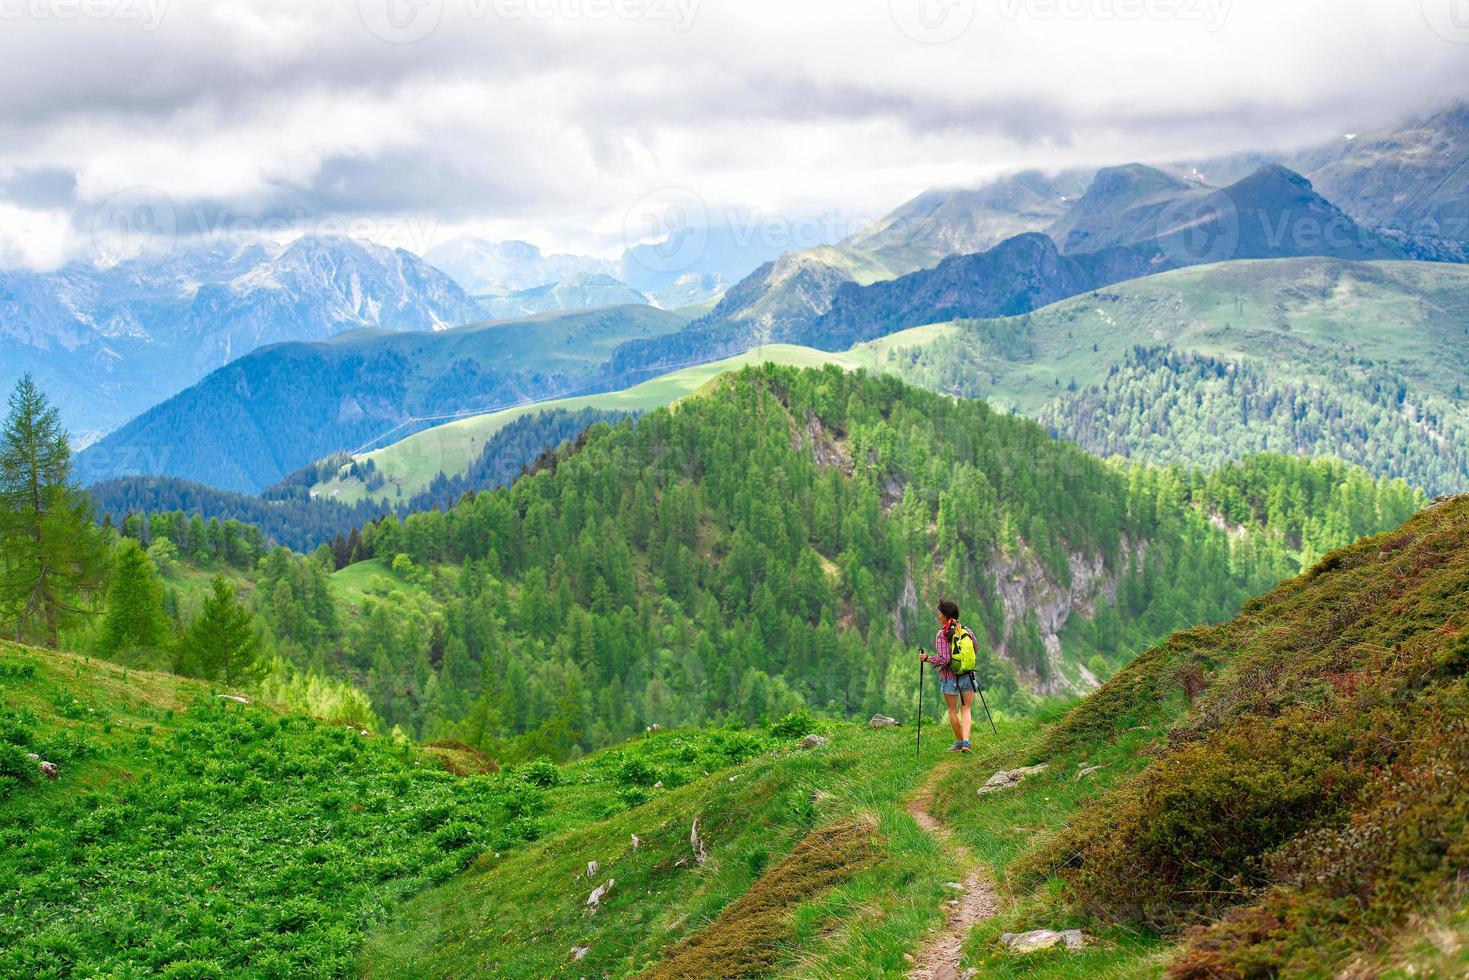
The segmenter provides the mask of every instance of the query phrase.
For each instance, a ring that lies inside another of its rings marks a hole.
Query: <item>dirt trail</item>
[[[951,856],[955,869],[967,869],[958,881],[963,885],[962,893],[952,894],[958,905],[946,905],[946,924],[940,931],[927,937],[914,955],[915,963],[908,975],[913,980],[960,980],[964,975],[960,968],[961,950],[974,924],[997,914],[998,902],[986,868],[976,860],[967,847],[955,841],[949,829],[929,813],[934,786],[948,767],[939,766],[928,778],[915,796],[907,805],[907,810],[921,828],[937,837]]]

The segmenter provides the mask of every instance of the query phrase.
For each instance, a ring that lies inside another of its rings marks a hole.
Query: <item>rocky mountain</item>
[[[1469,104],[1460,103],[1433,116],[1382,131],[1356,134],[1334,146],[1329,158],[1308,172],[1316,189],[1361,223],[1415,237],[1469,246]]]
[[[267,242],[244,245],[210,244],[176,250],[157,264],[135,259],[104,268],[75,262],[52,274],[17,271],[0,272],[0,381],[7,389],[22,372],[31,371],[60,407],[67,425],[79,433],[101,434],[236,357],[267,344],[324,339],[350,329],[436,330],[481,318],[477,305],[452,280],[409,252],[346,238],[302,237],[284,248]]]
[[[141,414],[82,453],[77,460],[77,474],[86,484],[124,476],[160,475],[195,481],[226,490],[254,493],[308,463],[395,429],[399,437],[413,431],[418,417],[490,410],[598,384],[620,387],[601,371],[613,348],[628,340],[676,331],[686,320],[675,314],[640,305],[483,323],[433,332],[359,330],[323,341],[271,345],[239,358],[184,391]]]
[[[1017,234],[1044,230],[1056,223],[1087,190],[1091,175],[1089,171],[1071,170],[1052,175],[1032,170],[1004,177],[973,188],[938,188],[927,190],[881,218],[872,229],[854,236],[842,244],[861,251],[882,253],[898,249],[919,249],[938,259],[951,255],[984,251]]]

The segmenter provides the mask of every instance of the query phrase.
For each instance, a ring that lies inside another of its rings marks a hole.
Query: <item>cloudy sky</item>
[[[695,201],[711,221],[799,221],[833,238],[931,185],[969,184],[1011,169],[1177,158],[1320,141],[1438,108],[1469,93],[1469,0],[599,0],[0,0],[0,266],[49,267],[105,244],[118,215],[146,215],[184,233],[200,228],[286,237],[300,230],[345,230],[419,250],[460,232],[529,239],[544,247],[615,255],[665,200]]]

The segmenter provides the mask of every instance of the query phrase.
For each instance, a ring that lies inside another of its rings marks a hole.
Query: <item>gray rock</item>
[[[868,724],[870,728],[879,728],[894,727],[899,725],[898,721],[892,717],[880,714],[876,714],[870,719]]]
[[[595,878],[599,869],[599,861],[593,860],[588,862],[586,876],[590,879]]]
[[[1021,933],[1004,933],[999,938],[999,943],[1014,952],[1025,953],[1052,948],[1058,945],[1064,945],[1069,951],[1084,948],[1085,942],[1081,929],[1059,931],[1040,929]]]
[[[593,910],[598,908],[602,899],[607,895],[615,884],[615,880],[609,878],[609,881],[599,886],[592,891],[587,901],[587,907]]]
[[[229,700],[236,703],[245,704],[250,704],[249,699],[241,696],[224,694],[220,694],[215,696],[219,699]]]
[[[1002,770],[997,772],[982,786],[977,791],[977,795],[984,795],[1010,788],[1029,776],[1042,771],[1048,768],[1047,764],[1042,764],[1010,770]]]
[[[798,742],[798,747],[804,749],[819,747],[829,743],[829,739],[817,734],[813,733],[807,735]]]
[[[58,778],[59,772],[57,765],[48,761],[39,761],[38,767],[47,780],[54,780]]]
[[[590,946],[579,946],[573,948],[571,952],[574,960],[579,961],[585,957],[590,951]]]
[[[1075,778],[1077,782],[1084,778],[1092,775],[1101,769],[1102,765],[1095,765],[1093,766],[1085,767],[1078,772]]]
[[[690,839],[691,848],[695,862],[700,865],[704,863],[707,857],[707,853],[705,843],[700,837],[698,833],[698,820],[695,818],[692,825]]]
[[[640,846],[640,839],[638,835],[632,833],[631,838],[631,847],[633,851],[637,851]]]

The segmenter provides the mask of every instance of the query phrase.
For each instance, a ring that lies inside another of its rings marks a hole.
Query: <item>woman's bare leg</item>
[[[962,733],[959,737],[961,741],[968,742],[970,737],[972,719],[971,715],[972,707],[972,702],[975,696],[973,692],[961,692],[961,707],[959,711],[958,726]]]
[[[949,718],[949,722],[954,733],[956,741],[962,741],[964,736],[961,735],[961,721],[957,706],[958,698],[956,695],[945,694],[944,696],[947,706]]]

